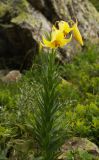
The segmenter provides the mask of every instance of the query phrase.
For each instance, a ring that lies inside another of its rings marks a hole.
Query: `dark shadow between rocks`
[[[34,57],[37,51],[38,47],[37,43],[33,38],[32,33],[30,29],[30,26],[25,26],[27,25],[22,24],[22,26],[20,26],[15,24],[11,24],[7,25],[8,24],[4,25],[0,25],[0,68],[19,69],[17,70],[27,69],[32,66],[33,58]]]

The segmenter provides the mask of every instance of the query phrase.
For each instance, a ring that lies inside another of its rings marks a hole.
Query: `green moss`
[[[21,13],[16,17],[11,20],[13,23],[19,23],[17,24],[22,23],[22,21],[26,20],[28,17],[29,16],[25,13],[23,12]]]
[[[32,16],[32,15],[29,14],[24,12],[21,12],[18,16],[12,19],[11,22],[18,24],[19,24],[25,21],[26,22],[32,26],[34,26],[35,22]]]
[[[30,25],[34,27],[35,21],[36,20],[34,20],[32,15],[28,13],[28,10],[29,4],[26,0],[18,1],[12,0],[14,1],[8,0],[5,2],[7,3],[1,2],[0,3],[0,15],[1,19],[6,13],[9,13],[9,17],[10,16],[12,17],[11,22],[18,24],[19,24],[25,21],[26,22]]]
[[[0,3],[0,17],[3,17],[5,14],[6,13],[12,8],[8,5],[1,2]]]
[[[3,17],[8,11],[9,13],[11,16],[11,17],[15,17],[16,14],[17,16],[21,14],[22,14],[22,19],[25,12],[26,14],[28,9],[29,3],[25,0],[18,1],[12,0],[14,1],[8,0],[5,2],[7,3],[1,2],[0,3],[0,17]]]

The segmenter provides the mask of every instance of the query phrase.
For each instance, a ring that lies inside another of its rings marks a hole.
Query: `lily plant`
[[[42,51],[43,52],[39,56],[41,63],[39,75],[39,81],[41,85],[41,89],[39,90],[38,97],[38,105],[37,103],[38,108],[35,117],[35,129],[34,127],[35,133],[35,138],[39,146],[41,160],[56,160],[60,154],[60,148],[61,146],[64,142],[64,136],[66,132],[64,134],[64,129],[61,127],[62,117],[59,113],[60,113],[60,107],[61,109],[62,105],[59,100],[58,86],[60,83],[59,67],[55,60],[56,53],[56,49],[59,47],[63,47],[67,44],[71,42],[74,37],[76,41],[78,41],[83,46],[83,42],[82,37],[78,28],[78,23],[73,21],[70,21],[70,25],[68,22],[62,21],[58,21],[60,22],[56,22],[58,27],[55,25],[52,26],[52,30],[50,34],[50,39],[45,38],[47,37],[42,36],[42,42],[40,43],[40,47],[42,46],[51,49],[50,54],[46,54]],[[69,33],[70,37],[68,39],[68,35]]]

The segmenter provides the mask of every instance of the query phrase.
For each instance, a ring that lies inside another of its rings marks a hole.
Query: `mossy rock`
[[[34,56],[37,54],[38,50],[38,45],[40,38],[40,37],[45,31],[50,29],[50,24],[48,23],[47,22],[46,18],[40,13],[39,13],[30,7],[28,2],[26,0],[18,1],[14,1],[8,0],[4,3],[5,2],[0,2],[0,9],[1,7],[3,11],[1,15],[0,13],[0,67],[1,69],[6,68],[23,70],[21,69],[25,68],[23,69],[28,69],[32,64]],[[39,21],[38,19],[39,16]]]
[[[61,147],[62,155],[58,158],[61,160],[67,160],[67,158],[66,158],[68,154],[69,151],[73,151],[75,154],[77,150],[78,151],[83,152],[84,151],[90,154],[94,157],[95,160],[98,160],[99,158],[99,148],[93,143],[87,139],[85,138],[75,137],[73,138],[72,138],[69,140],[65,142],[65,144]],[[80,159],[75,159],[78,160]]]
[[[79,28],[81,32],[85,45],[85,41],[90,41],[93,43],[99,43],[99,14],[93,5],[87,0],[72,0],[74,1],[68,0],[69,1],[62,0],[60,3],[60,0],[47,0],[49,1],[41,0],[35,1],[35,5],[33,0],[16,0],[1,0],[0,3],[0,29],[1,27],[0,34],[0,64],[5,63],[5,59],[4,58],[2,63],[1,61],[2,57],[1,55],[8,55],[10,53],[19,59],[18,54],[22,55],[22,59],[28,59],[26,57],[32,53],[32,59],[30,55],[29,60],[33,59],[34,51],[36,55],[37,54],[38,48],[38,44],[41,39],[42,35],[51,30],[51,23],[53,23],[57,20],[63,19],[64,20],[68,20],[73,17],[75,16],[78,20]],[[64,56],[60,58],[65,61],[65,60],[70,58],[76,53],[81,50],[81,46],[76,43],[78,42],[73,41],[63,49],[58,51]],[[9,37],[12,43],[13,39],[17,39],[15,43],[19,42],[18,43],[17,47],[16,49],[16,44],[12,44],[10,45],[9,44]],[[28,63],[28,62],[24,60],[24,61],[25,62],[21,61],[21,66],[19,63],[18,68],[15,67],[11,69],[17,69],[25,65],[22,63]],[[13,27],[13,31],[9,32],[8,31],[6,35],[6,29],[11,28],[12,25]],[[26,46],[31,44],[28,49],[25,48]],[[24,42],[24,47],[20,42],[25,41]],[[23,35],[23,30],[28,30],[26,31]],[[18,36],[13,32],[18,32]],[[13,60],[18,62],[21,60]],[[31,62],[29,62],[29,66],[31,66]],[[15,49],[13,51],[13,45]],[[18,51],[18,47],[21,48]],[[3,68],[5,65],[7,64],[3,64]],[[2,30],[3,28],[3,32],[2,34]],[[18,41],[18,37],[19,35],[19,39]],[[21,37],[21,41],[20,41],[20,37]],[[8,51],[9,53],[5,53]],[[8,44],[9,46],[7,49]],[[10,58],[12,59],[13,56]],[[17,29],[20,28],[19,30]],[[20,47],[19,46],[20,43]],[[24,58],[23,57],[24,54]]]
[[[1,2],[0,3],[0,18],[3,17],[9,10],[10,8],[11,7]]]

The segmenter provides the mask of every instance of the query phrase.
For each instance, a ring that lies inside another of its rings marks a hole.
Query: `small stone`
[[[20,80],[22,76],[23,75],[19,72],[21,71],[15,70],[10,71],[7,75],[6,75],[1,78],[2,81],[7,83],[12,82],[16,82]]]

